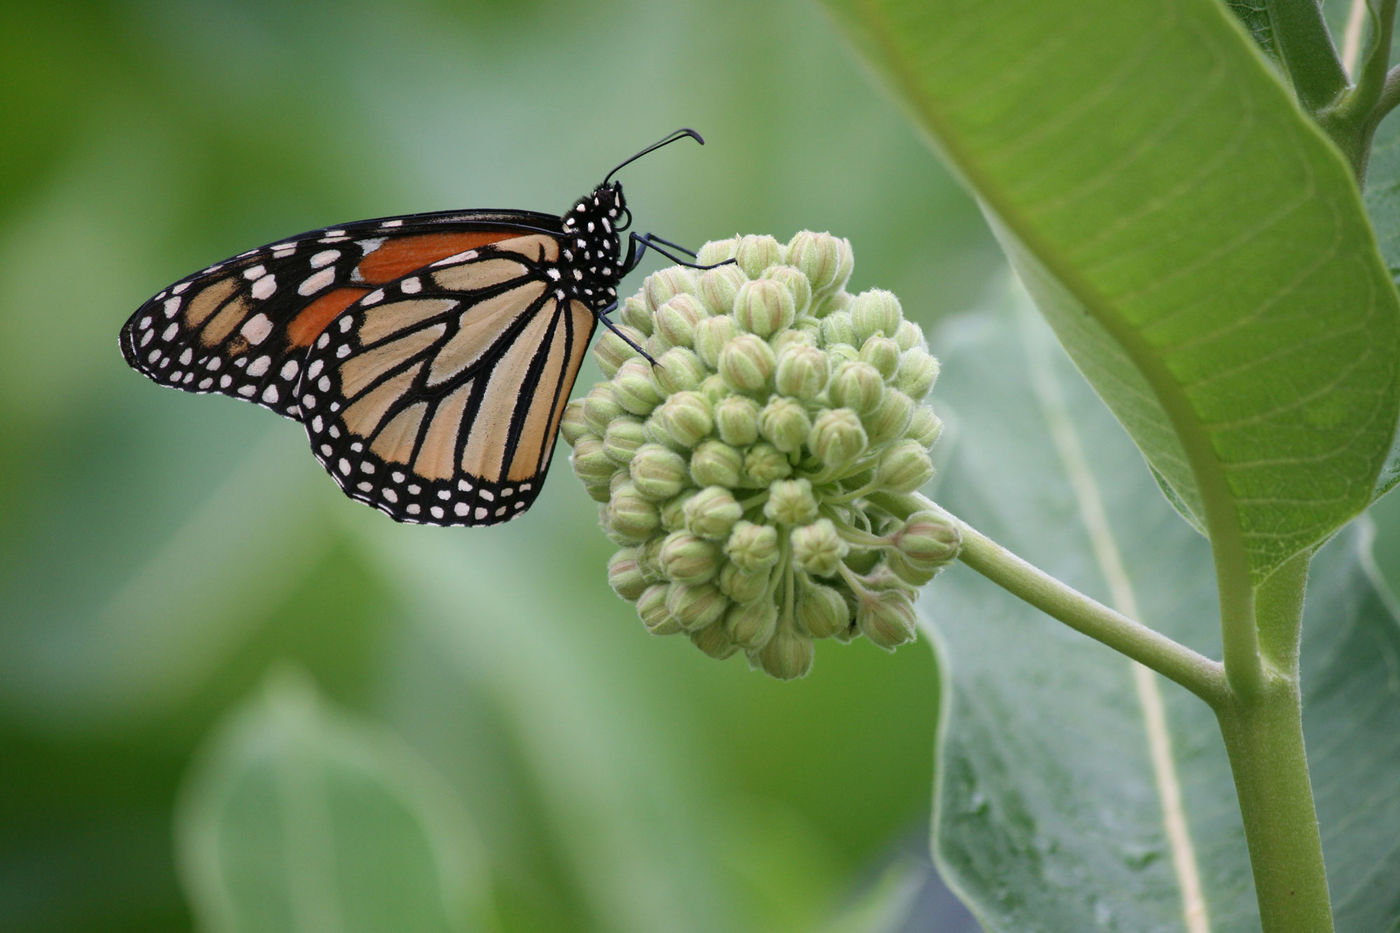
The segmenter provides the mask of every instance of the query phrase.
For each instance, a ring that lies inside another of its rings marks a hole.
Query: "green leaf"
[[[202,929],[214,931],[449,931],[481,928],[484,881],[472,831],[441,779],[392,737],[323,709],[309,683],[285,671],[218,729],[188,784],[177,817],[177,843],[183,879]]]
[[[1191,516],[1209,532],[1219,561],[1259,580],[1292,555],[1318,543],[1369,503],[1400,411],[1400,302],[1379,257],[1347,164],[1297,107],[1233,17],[1211,0],[1124,3],[1113,0],[1062,0],[993,4],[961,0],[831,0],[872,63],[886,74],[904,104],[981,201],[995,231],[1062,343]]]
[[[1223,746],[1213,716],[1197,698],[1015,600],[961,566],[930,586],[921,608],[936,628],[950,691],[941,733],[934,846],[944,875],[990,930],[1109,929],[1156,931],[1252,929],[1259,923],[1240,818]],[[987,535],[1066,582],[1209,656],[1220,656],[1217,610],[1208,546],[1178,521],[1158,494],[1140,456],[1034,315],[1024,310],[960,319],[934,341],[944,366],[935,401],[957,429],[935,499]],[[1392,792],[1400,764],[1400,702],[1393,668],[1400,653],[1400,627],[1369,561],[1368,535],[1354,528],[1338,536],[1314,561],[1305,619],[1303,655],[1304,724],[1338,929],[1386,929],[1400,917],[1400,799]]]

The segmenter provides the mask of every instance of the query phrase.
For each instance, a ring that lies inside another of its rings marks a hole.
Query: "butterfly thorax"
[[[603,184],[576,203],[563,217],[562,268],[571,279],[572,292],[591,309],[601,309],[617,301],[616,288],[625,272],[625,259],[622,253],[620,231],[626,227],[628,215],[620,183]]]

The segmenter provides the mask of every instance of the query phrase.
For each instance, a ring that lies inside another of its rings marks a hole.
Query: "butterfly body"
[[[606,181],[560,217],[529,211],[468,211],[407,215],[321,229],[240,254],[177,282],[143,304],[121,329],[120,344],[127,363],[160,384],[198,393],[215,392],[254,402],[304,425],[314,454],[347,494],[401,521],[445,525],[484,525],[505,521],[525,510],[539,494],[565,404],[600,314],[617,302],[617,285],[639,258],[634,234],[624,255],[621,235],[630,220],[620,184]]]

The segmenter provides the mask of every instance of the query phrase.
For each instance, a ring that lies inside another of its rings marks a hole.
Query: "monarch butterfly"
[[[624,161],[561,217],[523,210],[473,210],[405,215],[316,230],[239,254],[180,280],[144,303],[123,326],[119,341],[127,363],[159,384],[197,393],[215,392],[253,402],[303,424],[316,457],[347,495],[404,522],[440,525],[489,525],[509,520],[529,508],[540,492],[567,399],[595,326],[617,303],[616,287],[647,250],[676,245],[648,234],[631,233],[624,256],[621,237],[632,221],[619,183],[611,180],[619,169],[649,152],[686,136],[704,144],[697,132],[682,128]]]

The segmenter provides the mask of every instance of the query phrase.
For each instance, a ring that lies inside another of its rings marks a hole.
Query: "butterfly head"
[[[616,287],[625,270],[625,259],[622,249],[621,232],[630,225],[631,217],[619,182],[605,182],[577,202],[563,217],[565,262],[574,270],[577,293],[590,305],[596,302],[606,305],[616,299]]]

